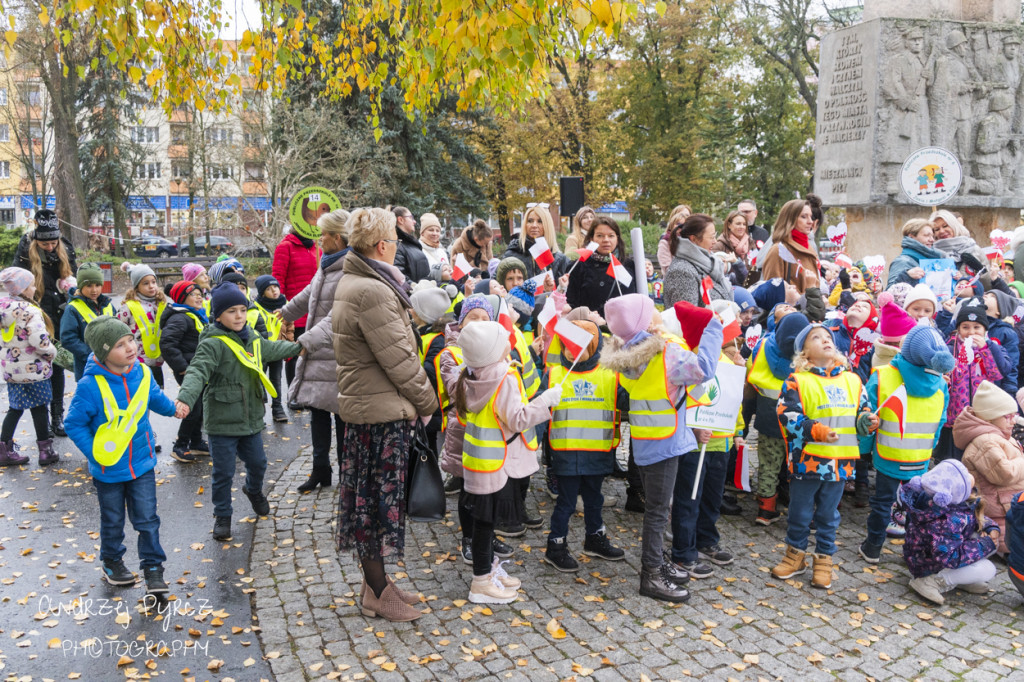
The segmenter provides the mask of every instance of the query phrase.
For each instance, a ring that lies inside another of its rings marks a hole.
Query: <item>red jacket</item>
[[[284,237],[275,250],[272,263],[272,276],[280,283],[283,295],[290,300],[304,289],[311,281],[319,266],[322,251],[315,245],[310,248],[306,248],[295,234],[289,234]],[[306,315],[295,321],[295,326],[304,328],[306,324]]]

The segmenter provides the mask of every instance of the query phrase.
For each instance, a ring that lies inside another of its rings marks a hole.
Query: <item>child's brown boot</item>
[[[787,546],[786,554],[781,563],[772,569],[772,574],[779,579],[785,580],[805,572],[807,566],[805,558],[806,553],[791,546]]]
[[[833,565],[831,555],[819,554],[815,553],[813,556],[813,567],[812,586],[823,589],[827,589],[831,588],[832,581]]]

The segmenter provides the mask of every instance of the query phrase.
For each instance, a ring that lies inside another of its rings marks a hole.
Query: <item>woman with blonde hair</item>
[[[924,278],[925,273],[920,264],[920,260],[944,258],[943,254],[934,248],[935,239],[932,221],[918,218],[907,221],[902,228],[901,254],[894,259],[890,265],[886,289],[897,283],[903,282],[913,286]]]
[[[543,269],[536,264],[530,252],[537,238],[544,237],[554,257],[554,261],[551,266],[555,280],[565,272],[567,259],[560,253],[553,222],[550,212],[544,204],[536,204],[527,208],[523,215],[523,224],[520,233],[512,238],[502,258],[514,257],[523,262],[527,269],[526,275],[527,279],[537,276]]]
[[[31,271],[34,277],[35,297],[55,328],[59,330],[64,306],[69,300],[68,292],[77,285],[74,275],[78,268],[74,249],[70,241],[62,236],[56,212],[48,209],[36,211],[35,217],[36,229],[24,235],[19,242],[12,265]],[[52,390],[51,415],[50,425],[52,434],[63,438],[66,434],[63,427],[65,378],[64,369],[55,363],[49,379]]]
[[[663,276],[671,264],[674,256],[670,243],[674,231],[682,225],[692,212],[690,206],[685,204],[680,204],[675,207],[670,214],[666,224],[666,231],[662,236],[659,241],[657,249],[657,260],[660,266]]]
[[[565,254],[567,258],[573,259],[577,254],[577,250],[586,246],[586,236],[596,216],[594,209],[588,206],[582,206],[572,220],[572,229],[565,243]]]

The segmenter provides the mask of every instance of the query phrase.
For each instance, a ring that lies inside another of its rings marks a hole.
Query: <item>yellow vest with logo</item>
[[[754,386],[758,393],[764,397],[774,401],[779,399],[784,381],[775,377],[767,361],[763,343],[759,350],[748,359],[747,382]]]
[[[862,385],[859,377],[852,372],[844,371],[835,376],[826,377],[810,372],[798,372],[794,374],[805,416],[835,431],[840,439],[835,443],[808,442],[802,447],[806,454],[824,459],[853,460],[859,459],[859,445],[856,430],[856,422]]]
[[[116,464],[128,449],[138,429],[139,424],[148,409],[151,371],[146,365],[141,364],[143,376],[135,395],[130,399],[128,406],[124,409],[119,408],[117,401],[105,377],[98,375],[94,375],[101,397],[107,421],[99,426],[94,437],[92,452],[93,457],[97,463],[104,467]]]
[[[87,324],[98,317],[99,315],[92,310],[83,300],[76,298],[70,302],[70,306],[76,310]],[[113,303],[108,303],[102,310],[100,314],[111,316],[115,315]]]
[[[432,341],[442,334],[438,333],[428,333],[421,336],[421,343],[419,351],[419,359],[421,364],[425,361],[426,355]]]
[[[263,370],[261,344],[262,338],[253,331],[253,353],[249,354],[242,346],[229,337],[222,335],[214,336],[228,347],[243,366],[256,373],[269,395],[273,398],[277,398],[277,393],[272,383]]]
[[[675,433],[678,425],[678,413],[669,397],[665,352],[664,347],[661,352],[649,361],[646,368],[638,379],[630,379],[624,375],[620,375],[620,383],[629,391],[630,403],[630,412],[629,417],[631,437],[641,440],[661,440],[669,438]],[[666,346],[672,341],[666,341]]]
[[[568,371],[563,365],[550,368],[549,383],[551,387],[562,384],[562,399],[554,409],[548,433],[549,443],[552,449],[560,451],[583,451],[606,452],[619,444],[618,416],[615,405],[619,379],[615,372],[599,366],[589,371],[573,371],[563,384]]]
[[[442,356],[446,353],[450,353],[452,357],[456,360],[456,364],[461,365],[463,361],[462,348],[453,345],[445,347],[434,359],[434,367],[438,397],[442,418],[442,431],[446,431],[447,421],[447,415],[450,408],[450,402],[447,389],[442,379],[441,370],[441,362]]]
[[[926,398],[915,397],[908,394],[906,412],[904,416],[904,436],[900,436],[898,419],[895,413],[887,407],[878,410],[880,422],[875,438],[878,455],[883,459],[899,463],[901,468],[910,471],[921,470],[921,464],[929,461],[932,455],[934,439],[945,404],[945,398],[941,390]],[[898,369],[889,364],[875,369],[878,379],[878,405],[882,405],[904,382]]]
[[[159,345],[160,331],[159,321],[167,303],[162,301],[158,304],[154,320],[150,321],[143,305],[138,301],[133,300],[124,302],[138,328],[141,342],[145,353],[145,357],[151,360],[158,360],[161,356]]]
[[[479,473],[492,473],[500,470],[504,464],[510,439],[505,433],[495,411],[495,400],[505,381],[511,379],[515,383],[524,404],[526,400],[522,381],[517,371],[511,367],[495,392],[485,406],[479,412],[469,412],[466,417],[466,427],[463,445],[463,466],[466,470]],[[537,442],[534,429],[531,428],[521,434],[515,434],[511,437],[522,437],[528,449],[537,450]]]
[[[532,398],[537,392],[541,384],[541,378],[533,359],[529,346],[522,332],[516,327],[514,331],[516,341],[514,350],[518,353],[520,362],[522,363],[521,374],[527,397]]]
[[[275,341],[280,340],[284,322],[273,313],[262,306],[258,302],[254,304],[263,320],[268,332],[268,340]]]

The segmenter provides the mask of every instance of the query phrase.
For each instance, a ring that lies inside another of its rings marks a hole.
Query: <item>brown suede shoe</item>
[[[372,589],[366,589],[361,599],[361,611],[364,616],[373,617],[381,617],[392,622],[406,622],[415,620],[424,614],[405,602],[399,597],[398,590],[390,580],[387,586],[378,599]]]

